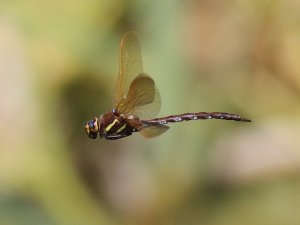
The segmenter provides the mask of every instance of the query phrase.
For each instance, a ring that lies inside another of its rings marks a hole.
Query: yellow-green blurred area
[[[251,0],[241,1],[201,0],[155,0],[151,1],[91,0],[63,1],[51,0],[1,0],[0,7],[0,225],[107,225],[121,224],[172,225],[241,225],[296,225],[300,223],[300,2],[296,0]],[[154,139],[146,139],[137,133],[121,140],[88,139],[83,127],[84,123],[92,118],[112,109],[113,92],[118,73],[119,44],[124,32],[135,29],[141,43],[145,72],[154,78],[161,95],[162,107],[159,116],[202,111],[220,111],[239,114],[253,120],[252,124],[218,120],[185,122],[173,124],[168,132]]]

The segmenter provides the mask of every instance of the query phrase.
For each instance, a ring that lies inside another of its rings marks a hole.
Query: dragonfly
[[[129,31],[123,36],[120,47],[119,72],[115,89],[113,106],[112,110],[97,117],[95,117],[84,125],[85,130],[89,138],[96,139],[98,132],[100,137],[110,140],[114,140],[130,136],[133,132],[138,132],[145,137],[149,138],[158,136],[167,131],[170,127],[165,124],[193,120],[202,120],[211,119],[230,120],[244,122],[251,122],[251,120],[242,117],[236,114],[221,112],[206,112],[186,113],[156,118],[161,108],[161,100],[159,92],[154,81],[150,76],[143,72],[141,49],[139,41],[135,32]]]

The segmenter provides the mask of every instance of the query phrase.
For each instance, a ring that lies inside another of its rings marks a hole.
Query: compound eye
[[[89,123],[89,127],[92,128],[94,128],[94,121],[90,121]]]

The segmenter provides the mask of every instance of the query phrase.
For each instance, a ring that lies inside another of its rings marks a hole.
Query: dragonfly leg
[[[106,139],[109,140],[115,140],[126,137],[132,135],[132,133],[128,133],[126,134],[114,134],[105,136]]]

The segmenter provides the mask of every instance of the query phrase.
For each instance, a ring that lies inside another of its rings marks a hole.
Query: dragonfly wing
[[[141,74],[135,78],[132,82],[129,89],[128,93],[122,99],[117,107],[118,112],[122,114],[129,115],[133,115],[140,118],[145,119],[150,119],[155,117],[158,113],[161,105],[160,96],[158,89],[156,88],[154,80],[146,74]]]
[[[152,138],[160,135],[167,131],[170,128],[167,126],[162,124],[158,124],[153,126],[149,126],[145,125],[142,124],[140,119],[139,118],[125,119],[124,117],[124,120],[128,123],[134,128],[140,132],[144,137],[148,138]]]
[[[138,40],[137,36],[135,32],[130,31],[126,33],[122,39],[120,49],[120,67],[115,90],[114,103],[114,107],[116,108],[128,92],[131,84],[135,77],[143,73],[141,50],[140,44]]]
[[[140,132],[144,137],[148,138],[152,138],[160,135],[167,131],[169,128],[168,126],[164,125],[154,125],[156,126],[151,126],[142,128],[140,131]]]

